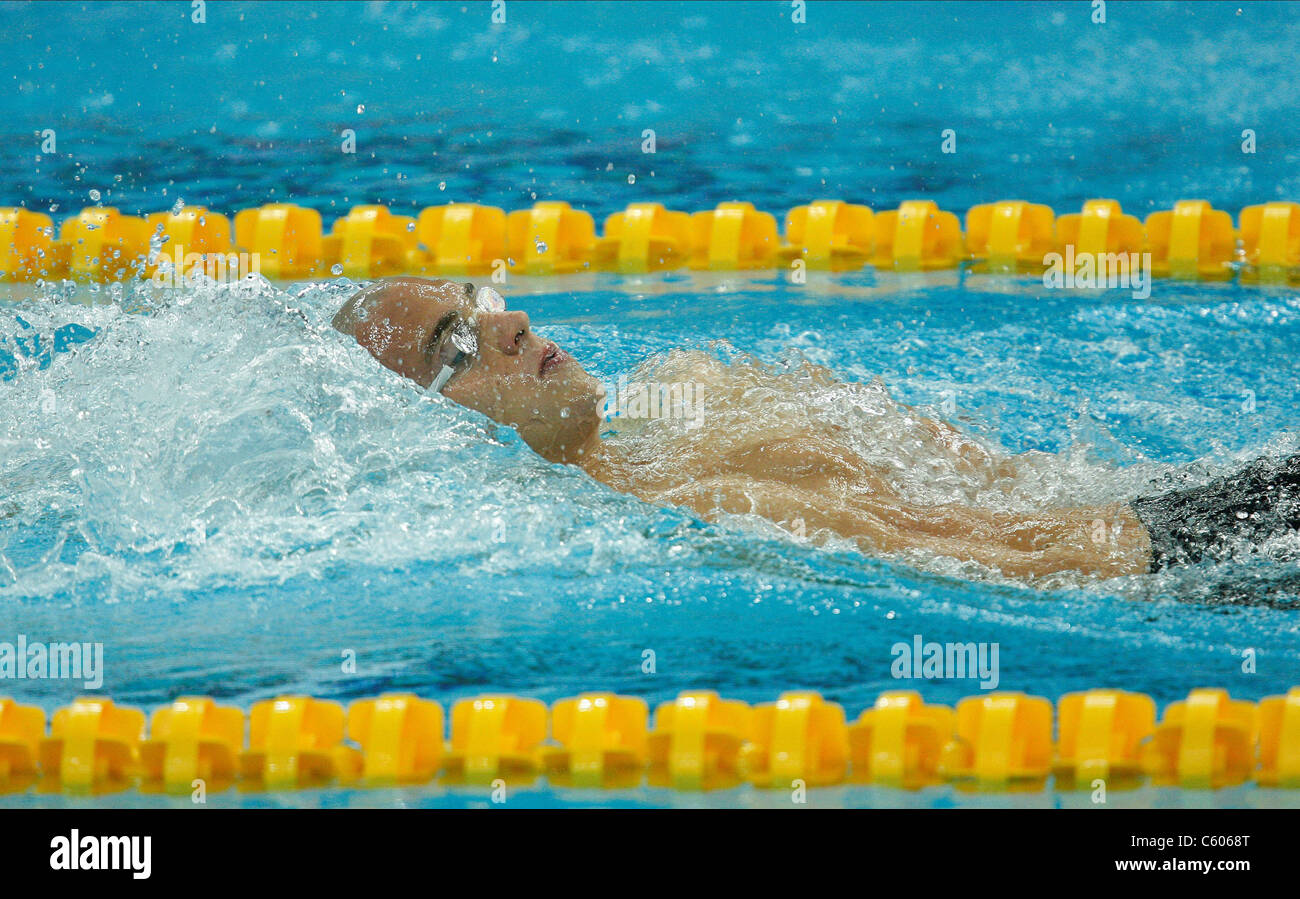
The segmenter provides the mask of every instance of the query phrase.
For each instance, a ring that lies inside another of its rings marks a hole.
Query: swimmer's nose
[[[486,315],[484,326],[486,342],[496,347],[502,354],[510,356],[517,355],[521,350],[530,330],[530,322],[527,314],[521,311],[509,311]]]

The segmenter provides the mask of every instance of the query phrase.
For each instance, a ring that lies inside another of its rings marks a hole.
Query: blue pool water
[[[896,641],[998,642],[1000,687],[1051,696],[1102,685],[1144,691],[1164,705],[1197,686],[1221,686],[1248,700],[1282,692],[1300,680],[1300,543],[1277,542],[1274,556],[1101,582],[1065,578],[1028,586],[944,564],[907,565],[804,544],[749,521],[713,525],[597,487],[580,472],[543,463],[508,430],[423,395],[328,328],[329,316],[355,285],[335,280],[240,291],[196,289],[156,302],[138,289],[4,286],[0,323],[0,637],[103,642],[106,694],[146,708],[195,692],[244,706],[289,691],[342,700],[406,689],[444,701],[498,690],[551,701],[596,688],[662,701],[699,686],[758,703],[793,688],[817,689],[855,716],[884,689],[919,688],[928,701],[949,702],[980,692],[976,680],[898,681],[889,672]],[[1200,195],[1222,208],[1300,196],[1300,85],[1285,77],[1300,35],[1293,6],[1109,4],[1106,25],[1091,24],[1089,5],[809,6],[807,25],[791,25],[788,4],[508,4],[508,24],[493,29],[487,4],[429,6],[324,4],[209,4],[207,24],[190,24],[188,6],[0,6],[0,24],[16,52],[2,55],[0,203],[66,213],[100,199],[131,213],[169,208],[178,200],[226,211],[283,199],[339,214],[355,203],[384,202],[403,213],[454,199],[515,207],[563,198],[600,216],[647,197],[689,211],[740,198],[776,213],[827,194],[886,208],[918,195],[953,210],[1013,195],[1072,211],[1088,196],[1114,196],[1137,216]],[[1085,505],[1134,496],[1181,467],[1202,479],[1262,453],[1295,452],[1300,306],[1295,290],[1158,283],[1147,300],[1123,291],[1046,291],[1039,280],[954,273],[905,277],[867,271],[790,285],[772,274],[510,279],[508,299],[604,381],[674,348],[751,354],[775,366],[807,359],[858,383],[880,375],[894,396],[1009,451],[1063,453],[1036,499]],[[278,798],[223,794],[213,804],[484,804],[483,795],[430,788],[396,792],[329,791]],[[520,804],[786,804],[748,789],[702,799],[647,790],[614,796],[536,788],[515,797]],[[814,804],[1077,804],[1070,796],[973,797],[944,788],[914,795],[846,788],[812,794]],[[1147,789],[1114,801],[1146,805],[1295,803],[1293,795],[1257,790],[1185,795]],[[77,684],[52,680],[2,685],[51,711],[81,692]],[[57,130],[58,156],[38,155],[43,129]],[[338,152],[344,128],[356,129],[358,154]],[[942,129],[957,131],[958,153],[940,154]],[[640,153],[643,129],[656,129],[658,153]],[[1257,131],[1258,153],[1240,152],[1245,128]]]

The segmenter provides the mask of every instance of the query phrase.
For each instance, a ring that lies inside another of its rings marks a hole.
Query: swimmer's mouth
[[[552,342],[548,342],[543,351],[539,367],[539,377],[543,377],[550,371],[564,362],[568,361],[569,357],[564,351],[560,349]]]

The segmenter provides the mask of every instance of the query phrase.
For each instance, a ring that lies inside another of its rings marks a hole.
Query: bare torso
[[[581,465],[594,479],[651,502],[687,507],[709,521],[726,514],[754,514],[819,543],[836,536],[849,539],[872,555],[918,552],[977,562],[1011,577],[1036,577],[1067,570],[1105,577],[1144,573],[1149,566],[1149,540],[1140,522],[1125,502],[1093,507],[1043,509],[1032,513],[989,510],[961,502],[921,504],[903,497],[892,474],[869,461],[852,446],[851,434],[835,425],[784,429],[767,437],[761,428],[738,438],[734,424],[724,439],[697,438],[647,457],[617,439],[606,441]],[[996,456],[945,423],[914,415],[902,437],[914,450],[942,460],[973,480],[988,483],[1016,476],[1017,457]]]

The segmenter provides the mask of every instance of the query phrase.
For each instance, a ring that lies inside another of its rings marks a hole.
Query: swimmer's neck
[[[666,480],[645,469],[653,468],[630,458],[626,447],[619,440],[603,441],[597,435],[571,463],[586,472],[589,477],[617,491],[631,494],[645,501],[661,502],[657,495],[659,491],[669,486]]]
[[[599,435],[595,434],[589,442],[571,459],[565,461],[577,466],[594,479],[617,489],[623,489],[619,486],[621,481],[616,475],[617,464],[614,452],[606,442],[602,441]]]
[[[664,503],[663,492],[679,482],[681,477],[675,476],[666,477],[654,470],[658,467],[630,458],[626,447],[617,440],[605,441],[596,438],[586,446],[580,456],[570,462],[593,479],[616,491],[632,495],[646,502]]]

